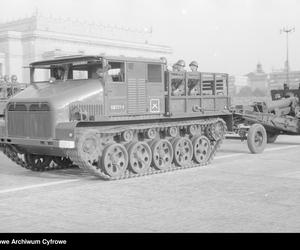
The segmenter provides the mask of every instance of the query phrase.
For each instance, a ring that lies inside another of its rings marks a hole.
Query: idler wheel
[[[53,159],[49,156],[39,155],[29,154],[25,154],[25,162],[29,165],[32,170],[43,170],[47,167],[48,167],[52,160]]]
[[[152,156],[151,148],[150,147],[147,143],[143,142],[135,142],[131,144],[130,145],[128,149],[129,162],[129,166],[132,171],[133,172],[137,174],[142,174],[146,172],[149,168],[151,164]]]
[[[190,163],[193,156],[193,149],[192,142],[187,138],[178,138],[174,139],[172,144],[174,152],[174,160],[175,164],[179,166],[183,166],[186,165]]]
[[[226,129],[224,123],[220,121],[218,121],[207,128],[206,133],[209,138],[213,140],[217,141],[224,138],[226,131]]]
[[[57,157],[53,157],[53,162],[59,166],[62,167],[72,167],[73,165],[73,163],[69,158],[56,156]]]
[[[193,158],[196,163],[200,164],[205,162],[208,161],[210,155],[211,149],[211,147],[209,139],[205,136],[201,135],[203,136],[197,136],[193,138],[192,142],[193,146],[193,150],[194,156]]]
[[[156,139],[151,143],[152,155],[152,162],[155,168],[159,170],[165,170],[171,167],[173,156],[173,151],[171,143],[168,140],[164,139]]]
[[[128,154],[126,148],[121,144],[117,143],[113,143],[106,146],[103,152],[101,166],[108,176],[117,178],[122,176],[125,172],[127,168],[128,164]]]

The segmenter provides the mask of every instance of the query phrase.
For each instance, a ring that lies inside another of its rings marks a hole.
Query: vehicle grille
[[[7,111],[7,119],[8,135],[12,137],[40,138],[44,138],[43,139],[52,137],[52,117],[49,105],[46,103],[9,103]]]

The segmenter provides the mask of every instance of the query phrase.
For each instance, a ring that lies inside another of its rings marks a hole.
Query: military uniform
[[[184,80],[180,79],[173,79],[172,82],[172,93],[171,91],[172,96],[180,96],[184,95],[185,84]],[[173,71],[178,72],[184,72],[185,62],[182,60],[178,60],[173,66]]]
[[[199,89],[199,81],[195,79],[189,79],[188,83],[188,87],[189,91],[188,94],[192,96],[198,95],[200,94]],[[198,67],[198,63],[196,61],[192,61],[189,65],[190,68],[192,72],[197,72]]]

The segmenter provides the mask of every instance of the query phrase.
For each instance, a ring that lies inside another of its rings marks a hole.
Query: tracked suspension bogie
[[[212,118],[200,120],[162,123],[125,127],[115,127],[108,130],[105,128],[81,128],[76,131],[76,148],[66,150],[66,154],[72,161],[76,165],[105,180],[114,180],[141,176],[160,173],[187,168],[206,165],[210,163],[221,144],[224,138],[226,131],[226,124],[221,118]]]

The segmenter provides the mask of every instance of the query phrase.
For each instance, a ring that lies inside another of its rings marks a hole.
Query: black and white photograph
[[[25,0],[0,0],[0,247],[7,245],[67,245],[68,241],[62,237],[9,237],[10,233],[152,233],[300,233],[300,0]]]

